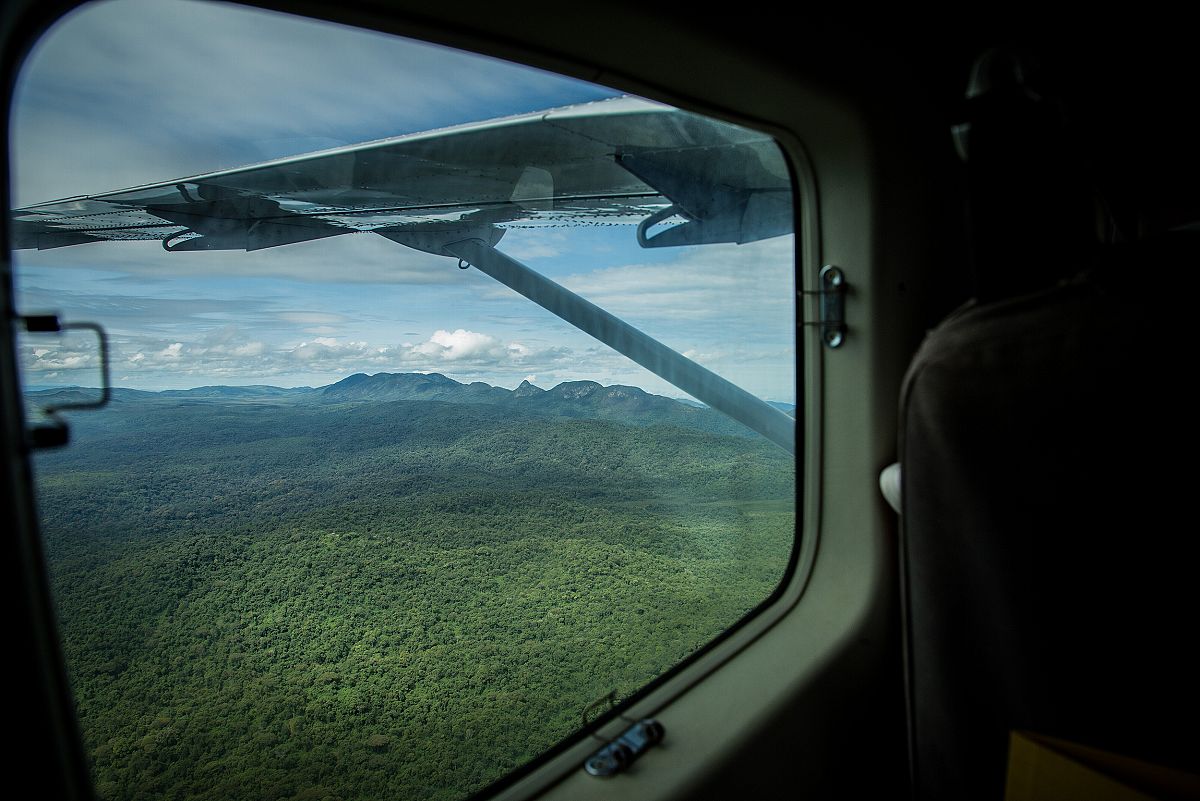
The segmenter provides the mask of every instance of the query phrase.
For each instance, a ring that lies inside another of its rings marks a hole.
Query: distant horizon
[[[172,386],[155,389],[114,383],[111,388],[153,393],[185,391],[207,388],[232,387],[261,387],[285,390],[318,390],[332,386],[356,375],[366,375],[370,377],[381,375],[438,375],[462,385],[481,383],[513,392],[525,383],[544,390],[552,389],[563,384],[590,382],[608,388],[615,386],[632,387],[648,394],[709,406],[685,393],[670,395],[652,391],[637,385],[618,382],[606,383],[592,379],[567,379],[543,386],[534,381],[523,379],[512,387],[480,380],[463,381],[440,371],[381,371],[374,373],[355,371],[329,383],[286,386],[261,381],[238,383],[203,383],[192,386]],[[36,383],[22,386],[23,392],[39,392],[68,389],[93,390],[99,391],[99,387],[82,384],[58,384]],[[765,402],[793,406],[797,405],[792,401],[767,398],[762,398]]]

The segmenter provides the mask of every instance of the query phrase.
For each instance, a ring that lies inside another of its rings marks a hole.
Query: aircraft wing
[[[167,251],[255,250],[357,232],[373,232],[413,249],[458,258],[460,266],[474,266],[700,400],[738,420],[794,454],[795,420],[495,248],[507,227],[636,223],[639,244],[648,247],[755,241],[793,231],[791,177],[777,145],[764,134],[639,99],[621,98],[404,136],[122,190],[55,201],[12,211],[13,247],[46,249],[109,240],[160,240]]]
[[[477,223],[501,227],[645,223],[638,238],[647,246],[752,241],[792,230],[791,192],[786,166],[769,136],[637,98],[621,98],[397,137],[107,193],[63,199],[13,211],[14,247],[46,249],[104,240],[162,240],[167,250],[254,250],[360,231],[402,235],[448,224]],[[655,237],[646,230],[661,222]]]

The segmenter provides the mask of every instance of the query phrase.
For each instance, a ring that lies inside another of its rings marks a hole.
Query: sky
[[[281,156],[616,96],[616,91],[520,66],[400,38],[256,10],[181,0],[108,0],[75,11],[45,37],[23,67],[11,115],[16,207],[249,164]],[[525,379],[546,389],[569,379],[629,384],[676,398],[683,393],[475,270],[458,270],[455,261],[406,248],[366,232],[252,252],[166,253],[158,242],[103,243],[14,254],[20,312],[60,311],[64,318],[100,322],[111,335],[113,384],[143,390],[228,385],[322,386],[356,372],[440,372],[458,381],[483,381],[512,389]],[[498,247],[762,398],[794,403],[792,236],[743,245],[640,249],[630,226],[510,229]],[[39,335],[21,344],[27,386],[98,383],[96,350],[87,337]]]

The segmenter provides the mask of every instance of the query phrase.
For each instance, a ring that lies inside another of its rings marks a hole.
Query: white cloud
[[[508,352],[505,346],[489,335],[468,331],[460,328],[452,332],[438,330],[425,342],[412,348],[412,353],[430,357],[436,360],[449,361],[482,357],[492,359],[502,359]]]
[[[44,374],[54,371],[66,371],[97,370],[99,366],[99,357],[94,348],[75,346],[69,343],[63,343],[54,347],[35,347],[23,342],[20,351],[21,365],[27,372]]]

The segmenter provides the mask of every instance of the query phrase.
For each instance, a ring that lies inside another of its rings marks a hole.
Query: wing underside
[[[633,98],[622,98],[547,112],[417,134],[96,195],[59,200],[13,211],[14,247],[46,249],[98,241],[161,240],[169,250],[253,250],[355,232],[389,233],[449,224],[487,224],[502,227],[637,224],[655,216],[681,223],[707,223],[707,241],[743,241],[786,232],[791,226],[789,178],[778,149],[769,137],[735,126]],[[745,225],[748,209],[756,217],[771,216],[768,224]]]

